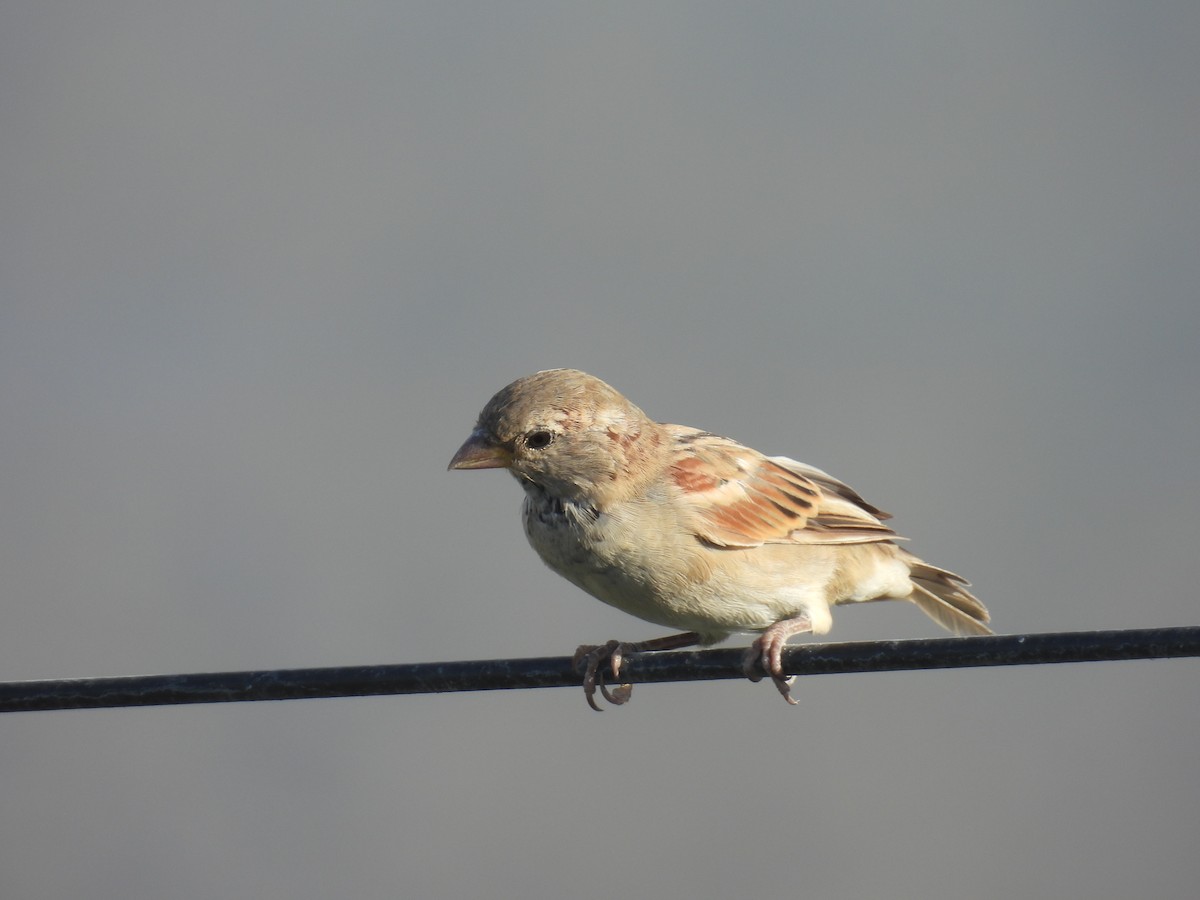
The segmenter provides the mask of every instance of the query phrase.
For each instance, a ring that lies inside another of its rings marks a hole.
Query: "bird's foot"
[[[743,670],[750,681],[759,682],[765,674],[770,676],[778,691],[789,704],[796,705],[797,701],[791,696],[790,688],[796,677],[784,675],[782,664],[782,651],[788,639],[795,634],[812,632],[811,620],[806,616],[802,615],[777,622],[769,627],[753,641],[743,657]]]
[[[573,665],[576,669],[583,668],[583,686],[587,702],[593,710],[603,711],[594,698],[598,689],[605,700],[614,705],[622,705],[630,699],[633,684],[620,684],[611,691],[606,684],[602,665],[606,662],[614,678],[619,678],[619,672],[623,657],[630,645],[615,640],[611,640],[602,645],[582,645],[577,648],[573,660]]]
[[[625,656],[630,653],[675,649],[696,645],[700,640],[699,635],[690,632],[646,641],[629,643],[611,640],[602,645],[581,645],[576,650],[573,659],[573,665],[576,670],[582,669],[585,697],[590,707],[596,711],[603,711],[594,698],[598,691],[609,703],[619,706],[629,701],[634,685],[627,683],[619,683],[611,690],[606,683],[604,669],[608,669],[615,680],[620,681],[620,669]]]

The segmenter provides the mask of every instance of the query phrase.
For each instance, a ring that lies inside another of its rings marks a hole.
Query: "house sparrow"
[[[831,628],[831,606],[885,599],[910,600],[940,625],[958,634],[990,634],[988,612],[961,577],[922,561],[895,543],[899,537],[882,522],[890,517],[826,472],[785,457],[768,457],[733,440],[690,427],[658,423],[604,381],[574,369],[552,369],[521,378],[499,391],[485,406],[472,433],[452,458],[449,469],[507,468],[524,488],[523,520],[528,541],[551,569],[602,601],[637,617],[686,632],[644,642],[580,646],[576,653],[589,706],[597,710],[596,691],[616,705],[629,699],[631,684],[608,689],[602,668],[606,664],[617,680],[624,653],[714,644],[737,632],[758,632],[743,661],[746,675],[757,682],[765,671],[788,702],[794,703],[780,657],[787,638],[800,633],[825,634]]]

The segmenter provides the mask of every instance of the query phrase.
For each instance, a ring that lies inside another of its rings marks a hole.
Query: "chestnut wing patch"
[[[751,547],[769,543],[834,544],[877,542],[896,538],[893,532],[881,523],[873,506],[856,503],[858,496],[848,489],[842,492],[822,491],[821,479],[830,487],[843,485],[816,469],[823,479],[809,477],[798,463],[794,469],[785,458],[771,459],[726,438],[700,433],[687,435],[681,440],[669,474],[692,510],[692,525],[701,540],[719,547]]]

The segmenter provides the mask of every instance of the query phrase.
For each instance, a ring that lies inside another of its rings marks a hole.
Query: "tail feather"
[[[926,614],[944,628],[956,634],[988,635],[993,633],[987,624],[991,618],[985,606],[968,590],[969,582],[954,573],[926,563],[906,551],[902,551],[911,569],[910,579],[915,587],[907,599],[912,601]]]

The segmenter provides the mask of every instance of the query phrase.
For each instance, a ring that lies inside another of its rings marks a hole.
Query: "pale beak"
[[[481,469],[510,467],[512,460],[512,455],[507,449],[492,442],[487,436],[475,431],[454,455],[447,469]]]

